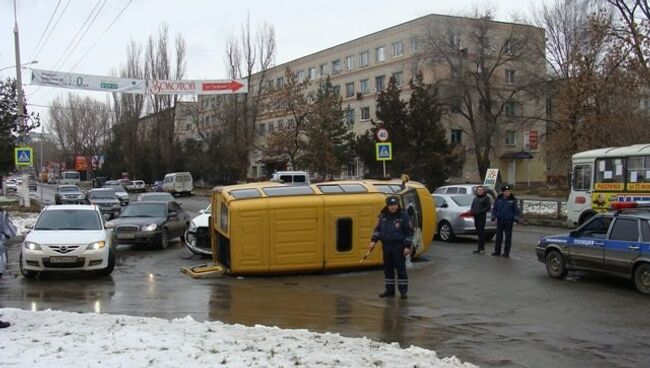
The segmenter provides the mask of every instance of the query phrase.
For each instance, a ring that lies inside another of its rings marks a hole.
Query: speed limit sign
[[[388,131],[384,128],[379,128],[377,131],[376,135],[378,140],[384,142],[388,140],[389,136]]]

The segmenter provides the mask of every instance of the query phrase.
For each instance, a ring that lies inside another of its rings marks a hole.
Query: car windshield
[[[60,187],[59,190],[61,192],[80,192],[80,190],[78,187],[74,186],[69,186],[71,187]]]
[[[39,218],[33,230],[101,230],[102,228],[101,219],[95,210],[52,210],[43,212]]]
[[[166,217],[166,205],[159,203],[141,203],[139,204],[133,204],[126,207],[120,216],[120,218],[127,217]]]
[[[460,195],[456,196],[451,196],[451,198],[458,206],[463,207],[470,207],[474,197],[473,195]]]
[[[175,199],[174,198],[171,194],[167,193],[162,193],[160,194],[146,195],[141,197],[141,201],[172,201]]]
[[[111,191],[90,191],[90,192],[88,196],[89,199],[115,199],[115,194]]]

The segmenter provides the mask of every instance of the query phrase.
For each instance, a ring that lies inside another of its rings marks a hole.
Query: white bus
[[[650,144],[638,144],[629,146],[604,148],[580,152],[572,156],[571,190],[567,203],[567,220],[570,226],[575,226],[581,224],[587,219],[597,213],[609,210],[612,202],[633,201],[650,201]]]
[[[64,185],[67,184],[76,185],[80,185],[80,173],[76,171],[64,171],[61,175],[60,184]]]

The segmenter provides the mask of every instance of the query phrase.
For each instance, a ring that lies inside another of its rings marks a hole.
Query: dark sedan
[[[91,204],[98,206],[99,209],[102,214],[110,218],[114,218],[119,214],[122,207],[120,201],[115,194],[113,190],[109,189],[93,189],[88,192],[87,201]]]
[[[86,200],[83,194],[78,186],[74,185],[60,185],[56,190],[54,198],[55,200],[55,204],[85,204]]]
[[[169,193],[162,192],[158,193],[154,192],[152,193],[143,193],[139,195],[138,196],[136,200],[138,202],[147,201],[145,202],[157,201],[161,201],[166,202],[173,201],[175,200],[174,196]]]
[[[144,244],[152,246],[157,246],[163,249],[168,247],[170,239],[183,236],[190,223],[190,218],[188,214],[182,210],[177,202],[134,202],[125,207],[120,216],[113,221],[118,240],[118,244]]]

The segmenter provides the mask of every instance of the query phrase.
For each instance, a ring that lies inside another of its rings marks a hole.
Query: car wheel
[[[487,232],[485,237],[486,241],[490,241],[495,238],[496,233],[492,232]]]
[[[634,279],[635,285],[639,292],[646,294],[650,294],[650,264],[644,263],[637,267],[634,273]]]
[[[454,240],[455,236],[452,228],[450,224],[446,221],[442,221],[439,226],[439,230],[438,233],[441,240],[447,242]]]
[[[113,250],[109,250],[107,267],[99,271],[98,270],[98,275],[103,276],[107,276],[111,274],[114,269],[116,260],[115,261],[115,256]]]
[[[167,229],[163,229],[161,235],[161,240],[160,247],[161,249],[165,249],[168,248],[169,244],[169,234]]]
[[[33,279],[36,277],[37,273],[38,272],[27,270],[25,269],[23,265],[23,256],[21,251],[19,258],[19,260],[20,270],[23,276],[28,279]]]
[[[566,267],[565,261],[562,255],[559,251],[555,250],[551,250],[546,256],[545,261],[548,275],[554,278],[561,279],[565,277],[568,271]]]

